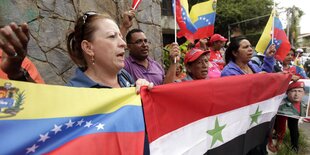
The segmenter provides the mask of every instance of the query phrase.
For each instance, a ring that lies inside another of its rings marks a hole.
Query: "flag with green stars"
[[[239,155],[246,154],[252,149],[263,143],[271,129],[272,125],[272,121],[276,114],[280,103],[284,97],[291,77],[288,75],[271,73],[272,74],[257,74],[241,76],[234,76],[216,79],[206,80],[200,80],[175,84],[157,86],[151,90],[143,89],[141,93],[147,130],[150,143],[150,150],[151,154],[172,155],[189,154],[187,155],[198,154],[235,154]]]

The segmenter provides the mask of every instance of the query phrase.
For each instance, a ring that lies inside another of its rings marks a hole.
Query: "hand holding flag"
[[[120,27],[121,32],[124,37],[131,26],[132,28],[133,23],[132,21],[134,17],[135,19],[135,10],[131,9],[130,10],[123,13],[123,17],[121,26]]]
[[[276,48],[275,44],[271,44],[268,48],[265,54],[267,57],[273,57],[276,52]]]
[[[263,53],[266,54],[268,47],[272,44],[274,44],[276,49],[275,58],[281,61],[283,61],[287,54],[290,50],[290,44],[285,33],[283,29],[282,24],[279,18],[275,16],[275,10],[273,10],[268,21],[266,26],[256,46],[256,51],[263,54]],[[271,31],[271,36],[270,34]]]

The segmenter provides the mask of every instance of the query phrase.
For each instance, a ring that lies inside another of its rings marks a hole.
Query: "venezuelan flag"
[[[285,33],[281,22],[279,18],[275,16],[275,10],[273,10],[268,21],[266,26],[256,46],[255,50],[260,53],[264,54],[268,48],[272,43],[272,25],[274,22],[274,35],[273,42],[276,46],[277,51],[275,55],[275,58],[279,60],[283,61],[287,54],[290,50],[290,44]]]
[[[140,96],[136,95],[134,88],[110,89],[78,88],[37,84],[4,80],[0,80],[0,135],[1,139],[0,144],[1,149],[0,154],[130,154],[134,155],[143,153],[145,130],[142,110]]]
[[[214,0],[208,0],[210,1],[195,4],[192,8],[190,12],[190,16],[191,20],[197,28],[197,30],[194,34],[193,38],[195,39],[199,39],[209,37],[214,34],[214,26],[216,14],[215,12],[216,8],[216,1]]]
[[[180,30],[178,33],[178,37],[180,37],[185,36],[187,39],[192,40],[191,38],[191,34],[195,33],[197,30],[197,29],[190,19],[189,14],[188,8],[189,8],[187,0],[174,0],[173,2],[173,6],[176,6],[176,19],[179,26]]]

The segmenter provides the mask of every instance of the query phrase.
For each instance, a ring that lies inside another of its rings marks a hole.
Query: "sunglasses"
[[[94,11],[88,11],[84,13],[82,17],[83,21],[82,30],[82,38],[85,37],[83,36],[86,23],[88,19],[92,16],[93,16],[98,14]]]

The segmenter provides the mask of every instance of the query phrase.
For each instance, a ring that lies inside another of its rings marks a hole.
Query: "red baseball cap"
[[[304,82],[300,81],[296,81],[298,82],[293,82],[290,84],[289,85],[287,91],[292,90],[290,89],[300,88],[304,88],[305,85]]]
[[[213,43],[217,41],[221,41],[226,42],[227,40],[227,39],[219,34],[215,34],[213,35],[212,35],[210,39],[210,43]]]
[[[208,52],[197,48],[192,48],[191,50],[186,53],[184,63],[187,64],[188,62],[192,62],[196,60],[203,54],[207,53]]]

